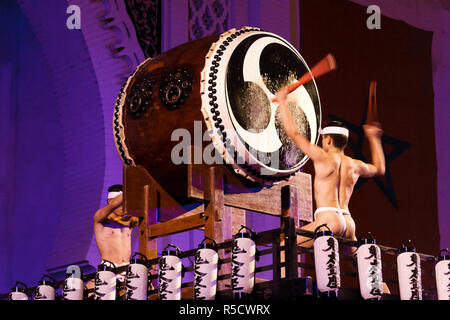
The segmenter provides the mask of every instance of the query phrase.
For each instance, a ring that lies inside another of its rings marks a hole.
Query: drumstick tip
[[[336,59],[334,57],[331,53],[328,53],[328,55],[326,57],[327,60],[329,65],[330,70],[335,70],[337,67]]]

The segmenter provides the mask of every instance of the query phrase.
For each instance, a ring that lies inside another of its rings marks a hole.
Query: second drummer
[[[299,132],[288,110],[287,102],[288,88],[283,88],[276,94],[279,104],[280,114],[283,127],[286,133],[303,152],[313,161],[315,173],[314,186],[314,197],[317,208],[314,215],[314,221],[301,229],[313,232],[319,225],[326,224],[335,235],[344,237],[349,239],[356,240],[355,229],[355,223],[349,211],[348,205],[355,185],[359,177],[372,177],[385,174],[385,160],[381,142],[382,131],[379,125],[364,125],[365,134],[368,139],[372,155],[372,163],[368,163],[348,157],[343,153],[348,141],[348,130],[341,123],[333,122],[323,127],[322,134],[322,147],[313,144]],[[303,246],[308,247],[313,245],[312,239],[305,237],[299,236],[297,242]]]
[[[116,267],[120,267],[129,264],[131,253],[131,239],[132,229],[139,225],[139,217],[124,216],[122,207],[123,201],[122,185],[118,184],[108,187],[107,205],[96,212],[94,216],[94,230],[95,238],[102,261],[108,261],[114,263]],[[118,281],[123,282],[125,277],[125,272],[118,275]],[[90,289],[94,287],[94,282],[87,283],[87,288]]]

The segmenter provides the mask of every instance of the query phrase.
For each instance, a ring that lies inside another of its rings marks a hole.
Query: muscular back
[[[360,176],[369,176],[373,175],[367,169],[369,165],[359,160],[352,159],[343,153],[331,152],[327,152],[325,161],[314,162],[315,175],[314,188],[315,198],[317,207],[336,207],[348,210],[348,205],[354,189],[355,184]]]
[[[354,187],[361,174],[360,166],[362,162],[358,160],[353,159],[345,155],[341,157],[342,161],[340,173],[339,196],[339,208],[348,210],[348,205],[354,189]]]
[[[360,176],[369,177],[385,174],[385,162],[381,139],[382,134],[381,125],[373,123],[364,125],[364,131],[369,143],[372,155],[372,164],[368,164],[358,160],[345,156],[344,152],[339,148],[335,147],[331,137],[326,135],[326,149],[324,146],[324,136],[322,136],[322,148],[312,143],[298,131],[296,123],[293,120],[287,106],[287,100],[288,88],[284,87],[277,92],[276,97],[279,104],[279,109],[283,127],[286,133],[303,152],[313,161],[316,176],[314,183],[314,187],[315,199],[317,207],[339,207],[342,209],[348,209],[348,203],[357,180]]]
[[[338,187],[340,183],[340,173],[341,159],[339,155],[335,153],[327,153],[325,161],[314,162],[315,177],[314,182],[314,196],[317,207],[338,207],[339,203]]]

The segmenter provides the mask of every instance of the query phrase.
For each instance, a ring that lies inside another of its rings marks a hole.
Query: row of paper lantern
[[[333,234],[326,225],[321,225],[314,231],[314,254],[317,288],[322,296],[337,297],[340,285],[339,245]],[[257,259],[257,251],[254,239],[255,235],[253,230],[243,226],[235,236],[232,244],[231,271],[231,288],[236,298],[243,298],[253,293],[255,274],[255,263]],[[361,298],[379,300],[382,295],[382,274],[381,251],[374,238],[358,240],[357,261]],[[195,255],[194,270],[194,300],[214,300],[216,295],[219,262],[217,246],[213,239],[205,238],[199,246]],[[164,250],[159,260],[158,285],[159,300],[181,300],[181,283],[184,271],[180,256],[180,249],[170,243]],[[400,248],[397,258],[398,279],[401,300],[422,300],[422,292],[420,258],[413,246],[409,244]],[[148,300],[148,261],[144,254],[136,253],[129,262],[126,275],[126,300]],[[114,264],[104,260],[99,266],[96,274],[94,295],[96,300],[116,300],[116,291],[117,277]],[[439,258],[435,268],[438,300],[450,300],[450,257],[447,250],[442,250],[443,254]],[[84,300],[84,284],[80,274],[68,273],[64,283],[63,300]],[[34,300],[55,300],[55,280],[46,274],[39,283],[34,296]],[[28,300],[26,286],[18,281],[8,297],[12,300]],[[322,227],[329,229],[321,231]],[[241,232],[244,228],[248,232]]]
[[[314,256],[318,291],[322,294],[329,297],[337,297],[340,285],[339,246],[330,229],[325,224],[317,227],[314,233]],[[381,252],[374,238],[370,237],[358,240],[358,248],[356,252],[360,292],[363,299],[368,300],[380,300],[383,292]],[[397,262],[397,268],[400,297],[401,300],[422,300],[422,286],[420,257],[409,240],[407,245],[403,245],[398,249]],[[450,256],[447,249],[441,250],[441,254],[435,266],[435,270],[438,300],[450,300]],[[329,230],[321,231],[324,227]]]
[[[255,232],[249,228],[243,226],[236,235],[232,245],[232,289],[236,297],[242,297],[253,292],[255,274],[255,265],[257,257],[257,252],[254,240]],[[194,270],[194,299],[199,300],[214,300],[216,295],[219,261],[217,245],[213,239],[205,238],[199,246],[195,255]],[[181,282],[184,271],[180,256],[181,252],[177,246],[169,244],[163,251],[158,263],[159,267],[158,274],[158,294],[160,300],[181,300]],[[126,300],[148,300],[148,262],[146,256],[140,253],[135,253],[131,259],[126,271]],[[115,300],[117,296],[117,272],[114,263],[104,260],[98,267],[95,279],[94,300]],[[66,300],[83,300],[85,295],[84,284],[81,273],[67,272],[61,297]],[[45,274],[35,289],[34,300],[56,300],[55,279]],[[9,295],[9,300],[28,300],[27,289],[26,285],[21,282],[16,282]],[[241,232],[244,228],[248,232]]]

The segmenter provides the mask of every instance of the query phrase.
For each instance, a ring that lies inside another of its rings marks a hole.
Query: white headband
[[[327,134],[339,134],[343,135],[347,137],[349,136],[349,130],[345,128],[336,126],[331,126],[327,127],[323,128],[325,129],[320,129],[320,134],[324,135]]]
[[[113,191],[111,192],[109,192],[108,195],[108,199],[111,199],[116,197],[120,195],[121,193],[122,195],[122,191],[115,192]]]

